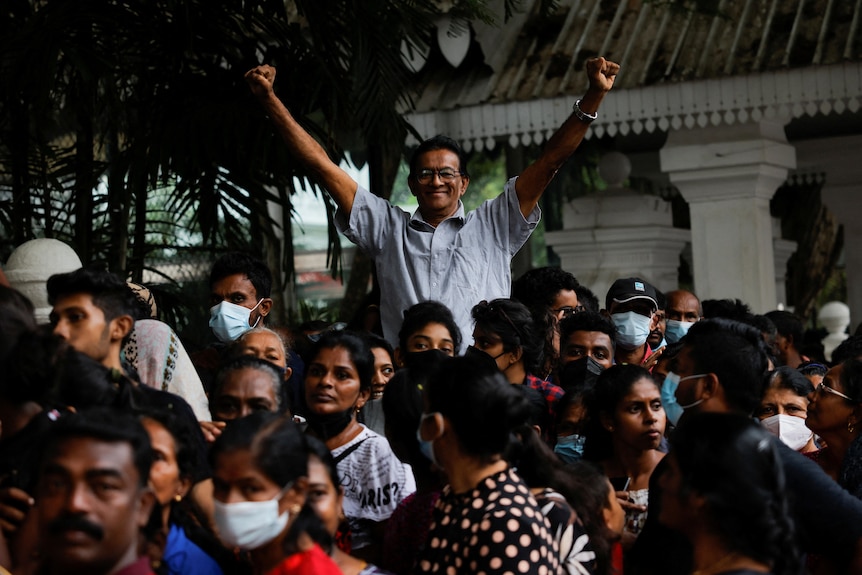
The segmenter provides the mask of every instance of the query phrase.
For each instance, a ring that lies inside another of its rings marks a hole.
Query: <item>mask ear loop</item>
[[[265,298],[261,298],[256,304],[249,312],[249,314],[258,308],[258,307],[263,300]],[[256,320],[254,325],[252,325],[250,329],[252,329],[256,328],[262,316],[260,314]]]

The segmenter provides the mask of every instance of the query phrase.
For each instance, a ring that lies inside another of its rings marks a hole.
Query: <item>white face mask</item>
[[[630,310],[629,312],[611,314],[612,320],[616,327],[617,332],[616,337],[616,343],[623,348],[631,350],[639,347],[645,344],[650,333],[651,318]]]
[[[221,302],[210,309],[211,319],[210,317],[209,325],[220,342],[227,343],[234,341],[245,332],[256,327],[260,320],[260,315],[253,326],[249,326],[250,315],[260,304],[264,299],[260,299],[255,306],[251,309],[225,301]]]
[[[778,414],[768,417],[760,422],[770,433],[779,437],[783,443],[792,449],[797,451],[803,448],[809,441],[814,434],[805,424],[805,419],[784,414]]]
[[[220,538],[225,545],[232,549],[238,547],[245,550],[252,550],[263,546],[275,539],[286,528],[289,518],[288,511],[279,514],[279,502],[284,493],[291,487],[292,481],[272,499],[265,501],[246,501],[226,504],[214,499],[214,518]]]

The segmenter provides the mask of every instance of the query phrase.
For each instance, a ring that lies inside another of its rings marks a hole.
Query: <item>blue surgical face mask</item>
[[[689,329],[693,326],[695,322],[686,322],[667,319],[666,324],[665,337],[668,343],[672,344],[681,340],[687,333]]]
[[[668,372],[661,387],[660,393],[662,402],[667,418],[673,425],[677,425],[682,415],[683,411],[682,407],[678,404],[675,393],[678,387],[680,379],[678,375],[672,372]]]
[[[585,441],[585,436],[576,434],[565,436],[558,436],[554,451],[564,462],[569,463],[577,462],[583,458]]]
[[[663,406],[668,419],[674,426],[676,426],[685,410],[696,406],[703,402],[703,398],[687,405],[680,405],[677,400],[676,396],[676,392],[681,381],[703,377],[708,374],[699,374],[680,378],[679,375],[669,371],[661,387],[660,393]]]
[[[650,333],[651,318],[640,314],[634,311],[618,313],[610,315],[617,329],[616,342],[621,348],[632,350],[644,345]]]
[[[211,318],[209,324],[218,340],[224,343],[229,343],[235,340],[244,333],[257,326],[260,320],[260,315],[253,326],[249,325],[250,314],[259,306],[263,299],[260,299],[254,307],[250,309],[242,306],[225,301],[221,302],[210,309]]]

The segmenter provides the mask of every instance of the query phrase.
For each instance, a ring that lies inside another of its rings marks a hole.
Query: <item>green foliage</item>
[[[407,129],[398,110],[410,109],[407,86],[413,76],[401,60],[401,42],[428,42],[437,7],[430,3],[395,0],[349,1],[75,0],[15,0],[0,6],[0,256],[6,256],[15,246],[33,237],[55,237],[70,243],[85,262],[104,260],[116,271],[138,277],[157,258],[209,259],[225,249],[245,249],[259,253],[277,246],[278,225],[269,217],[268,203],[289,220],[294,177],[304,175],[276,137],[243,83],[242,73],[262,61],[279,67],[276,90],[309,131],[319,138],[334,159],[343,157],[338,143],[347,134],[360,134],[359,148],[384,138],[402,142]],[[279,278],[288,280],[292,266],[292,250],[283,250]],[[458,7],[465,18],[485,10],[482,1]]]
[[[159,262],[186,263],[190,269],[205,268],[219,252],[240,248],[265,258],[273,266],[278,292],[293,278],[293,247],[277,238],[289,236],[295,177],[307,176],[281,143],[244,84],[243,73],[260,62],[277,66],[276,92],[336,161],[343,157],[342,142],[365,151],[382,142],[403,143],[408,130],[401,114],[411,108],[409,84],[414,76],[401,59],[402,44],[428,44],[443,3],[396,0],[90,0],[10,0],[0,4],[0,260],[22,242],[37,237],[54,237],[71,244],[84,262],[105,261],[115,271],[138,281]],[[450,3],[454,19],[494,19],[486,0],[465,0]],[[340,254],[336,236],[330,224],[331,262],[337,268]],[[507,18],[520,5],[519,0],[505,0]]]

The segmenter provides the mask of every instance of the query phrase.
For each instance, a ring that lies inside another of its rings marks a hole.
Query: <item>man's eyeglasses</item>
[[[572,316],[578,313],[584,312],[587,309],[583,306],[580,305],[576,306],[565,306],[558,308],[552,308],[552,310],[559,319],[564,319]]]
[[[845,399],[853,403],[859,403],[859,402],[847,395],[828,386],[821,382],[815,389],[818,392],[822,394],[824,392],[830,393]]]
[[[416,175],[416,180],[422,184],[427,184],[433,181],[435,174],[439,177],[442,182],[447,183],[452,182],[457,177],[462,176],[461,172],[448,168],[444,168],[439,170],[427,169],[420,170]]]

